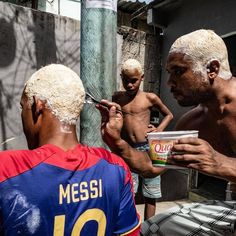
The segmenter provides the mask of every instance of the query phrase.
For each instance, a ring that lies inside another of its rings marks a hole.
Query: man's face
[[[180,53],[172,53],[168,56],[166,69],[169,74],[168,86],[172,89],[170,90],[174,97],[181,106],[190,106],[197,105],[205,100],[208,95],[209,87],[209,83],[207,79],[203,77],[200,73],[194,73],[192,69],[192,64],[193,62],[184,58],[184,54]]]
[[[20,103],[22,111],[21,112],[21,116],[22,120],[23,130],[27,140],[28,148],[31,149],[37,148],[38,146],[37,131],[36,133],[37,127],[35,120],[34,122],[32,107],[34,106],[30,106],[28,102],[28,100],[25,94],[23,92]]]
[[[126,72],[121,74],[121,75],[123,86],[128,93],[131,94],[136,94],[136,93],[139,89],[139,87],[143,79],[143,75],[138,72],[140,71],[136,70],[132,70],[134,69],[127,71]]]

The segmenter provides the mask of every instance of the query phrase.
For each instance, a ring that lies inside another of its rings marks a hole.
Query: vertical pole
[[[81,78],[85,86],[85,89],[92,94],[95,98],[99,100],[103,98],[106,99],[111,99],[111,96],[115,89],[116,75],[116,56],[117,48],[116,44],[117,24],[117,11],[116,13],[117,4],[116,0],[82,0],[81,7]],[[100,127],[101,121],[99,113],[93,104],[85,104],[81,115],[80,126],[80,142],[84,144],[96,146],[104,146],[102,139],[101,140]]]

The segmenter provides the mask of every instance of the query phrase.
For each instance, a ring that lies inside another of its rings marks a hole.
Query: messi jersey
[[[22,235],[26,236],[30,235],[47,236],[88,236],[137,235],[140,225],[135,206],[132,190],[131,175],[129,169],[122,159],[102,148],[95,148],[79,145],[73,150],[65,151],[53,145],[48,144],[34,150],[6,151],[0,153],[0,229],[1,235],[9,235],[13,236]]]

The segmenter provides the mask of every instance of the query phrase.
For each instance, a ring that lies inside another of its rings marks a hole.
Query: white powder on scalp
[[[169,54],[174,53],[180,53],[185,54],[186,59],[192,60],[193,68],[192,68],[195,73],[201,73],[202,75],[206,75],[207,67],[212,60],[216,60],[220,63],[219,74],[221,78],[226,80],[231,78],[232,76],[229,65],[227,49],[225,44],[221,37],[216,34],[211,30],[200,29],[180,37],[174,42],[170,49]]]
[[[130,59],[126,60],[123,64],[121,68],[121,72],[122,74],[126,74],[128,72],[137,70],[139,74],[141,74],[142,76],[143,72],[142,67],[139,61],[135,59]]]
[[[74,71],[67,67],[63,65],[59,64],[51,64],[40,69],[33,74],[30,79],[26,82],[25,87],[25,93],[28,98],[31,106],[33,103],[33,96],[41,100],[46,102],[47,108],[51,110],[54,115],[62,122],[66,124],[75,124],[79,116],[82,109],[84,103],[85,93],[84,88],[82,82],[80,78]]]

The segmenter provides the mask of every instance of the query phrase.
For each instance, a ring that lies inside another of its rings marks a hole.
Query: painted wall
[[[8,3],[0,2],[0,144],[0,150],[25,147],[25,143],[21,123],[19,102],[25,81],[31,76],[31,74],[44,65],[52,63],[61,63],[67,65],[78,73],[80,72],[80,22],[66,17],[59,17],[55,15],[33,10]],[[11,140],[10,142],[2,143],[7,140]]]

